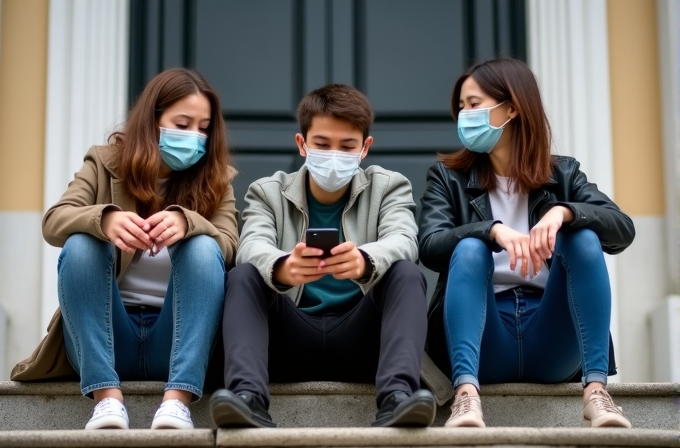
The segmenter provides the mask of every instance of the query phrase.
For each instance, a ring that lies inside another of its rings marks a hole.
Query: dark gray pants
[[[400,260],[392,265],[380,281],[353,308],[341,314],[321,316],[310,316],[298,309],[291,299],[274,291],[268,287],[255,267],[250,264],[239,265],[228,273],[223,322],[223,332],[225,356],[225,388],[235,392],[249,391],[259,396],[268,408],[269,404],[268,382],[332,381],[367,383],[375,383],[377,405],[394,390],[401,390],[411,393],[419,388],[421,364],[426,335],[426,285],[424,277],[414,263]]]

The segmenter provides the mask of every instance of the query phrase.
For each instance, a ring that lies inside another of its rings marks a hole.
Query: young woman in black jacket
[[[605,390],[608,374],[616,373],[609,335],[612,296],[603,252],[617,254],[634,240],[634,223],[580,171],[576,159],[550,155],[551,135],[535,76],[522,61],[511,59],[496,59],[472,66],[455,84],[451,107],[465,149],[442,157],[428,172],[419,225],[420,258],[425,266],[441,274],[431,306],[428,351],[441,368],[450,371],[456,393],[447,427],[471,426],[484,427],[479,391],[479,383],[525,382],[560,383],[579,375],[583,384],[583,425],[590,427],[610,426],[631,427],[629,422]]]

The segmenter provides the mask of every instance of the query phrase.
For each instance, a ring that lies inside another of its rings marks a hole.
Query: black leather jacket
[[[480,187],[478,173],[474,168],[466,173],[447,169],[442,162],[438,162],[427,172],[427,188],[421,200],[421,211],[419,219],[419,254],[421,263],[439,274],[437,285],[429,309],[428,347],[427,352],[436,364],[448,374],[450,370],[443,329],[442,303],[446,284],[450,259],[457,244],[464,238],[476,238],[483,241],[496,253],[503,249],[489,238],[489,231],[494,223],[488,193]],[[633,242],[635,231],[632,220],[625,214],[580,171],[579,164],[573,157],[553,156],[553,172],[549,180],[544,186],[529,193],[529,227],[536,225],[547,211],[556,204],[570,208],[574,215],[574,220],[563,225],[559,232],[588,228],[597,234],[604,252],[610,254],[620,253]],[[613,349],[610,342],[610,376],[616,373]]]

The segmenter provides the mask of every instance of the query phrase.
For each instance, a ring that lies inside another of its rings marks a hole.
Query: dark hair
[[[152,214],[174,204],[196,211],[206,218],[210,218],[218,207],[227,191],[230,181],[229,166],[229,153],[226,140],[226,131],[218,97],[199,73],[185,68],[173,68],[160,73],[149,82],[130,111],[125,129],[109,136],[109,144],[120,147],[120,156],[117,162],[119,171],[128,193],[137,201],[140,211],[145,214]],[[172,171],[162,198],[157,186],[158,172],[161,162],[159,147],[159,131],[158,120],[164,111],[178,101],[192,94],[202,94],[209,100],[211,109],[211,119],[207,132],[206,153],[194,166],[182,171]]]
[[[300,127],[301,134],[306,138],[309,129],[314,116],[329,116],[350,122],[353,127],[361,131],[364,139],[368,138],[370,127],[374,118],[374,114],[368,100],[361,92],[354,88],[343,84],[331,84],[308,93],[301,101],[297,110],[297,117]]]
[[[513,190],[526,194],[532,190],[538,188],[547,182],[552,172],[551,153],[551,129],[543,108],[539,89],[535,76],[524,62],[516,59],[500,58],[473,65],[456,81],[451,101],[451,111],[455,122],[461,109],[460,100],[462,85],[468,77],[472,77],[483,91],[500,103],[506,101],[514,107],[518,115],[507,124],[512,126],[512,151],[509,172]],[[439,154],[447,168],[454,170],[468,171],[475,166],[480,172],[480,183],[485,190],[493,190],[496,186],[496,179],[493,172],[488,154],[480,154],[465,149],[452,154]]]

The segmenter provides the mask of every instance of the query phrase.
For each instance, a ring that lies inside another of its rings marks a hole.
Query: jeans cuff
[[[605,373],[597,372],[590,372],[582,377],[582,384],[584,388],[591,382],[599,382],[607,386],[607,376]]]
[[[120,389],[120,381],[110,381],[106,382],[97,383],[93,385],[85,387],[81,387],[81,391],[82,395],[86,396],[90,396],[93,391],[102,389],[111,388],[116,388]]]
[[[463,384],[472,384],[479,392],[480,388],[478,379],[474,375],[464,374],[459,376],[454,379],[453,385],[454,389],[458,387]]]
[[[167,383],[165,387],[164,391],[173,390],[178,390],[190,392],[195,396],[192,398],[192,402],[197,401],[202,397],[202,390],[191,385],[184,383]]]

